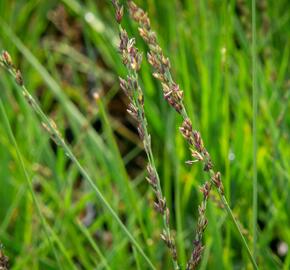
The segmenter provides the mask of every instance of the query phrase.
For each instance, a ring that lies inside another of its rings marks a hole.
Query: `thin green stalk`
[[[253,162],[253,225],[252,223],[253,229],[253,255],[255,259],[257,255],[257,227],[258,205],[258,190],[257,167],[257,121],[258,101],[257,78],[257,71],[256,48],[256,0],[252,0],[252,101],[253,117],[252,124],[253,144],[252,148]]]
[[[152,151],[151,143],[149,143],[148,147],[149,151],[147,152],[146,150],[147,157],[150,165],[151,165],[155,172],[155,174],[157,178],[158,192],[159,192],[161,197],[163,197],[162,192],[159,175],[156,168],[154,157]],[[163,225],[170,240],[172,238],[170,229],[167,218],[166,213],[166,211],[163,215],[162,219],[163,221]],[[176,270],[180,269],[180,268],[177,261],[173,259],[172,261],[174,266],[174,269]],[[150,141],[150,136],[147,129],[146,125],[144,125],[145,127],[145,137],[147,137],[147,141]]]
[[[258,270],[258,267],[256,263],[255,259],[252,254],[246,241],[245,237],[244,237],[240,227],[235,217],[234,216],[232,211],[229,205],[225,196],[220,193],[219,194],[220,198],[226,210],[230,217],[238,232],[242,240],[243,244],[246,249],[248,255],[255,270]]]
[[[120,78],[120,86],[128,97],[130,101],[127,111],[134,117],[137,122],[137,129],[144,146],[148,161],[147,169],[148,173],[148,177],[147,179],[155,194],[157,200],[154,204],[155,210],[162,215],[163,223],[163,232],[161,233],[161,237],[170,251],[172,256],[171,257],[174,268],[176,270],[180,269],[178,262],[175,242],[171,234],[170,225],[170,213],[166,203],[166,200],[163,196],[159,175],[157,171],[151,145],[151,137],[148,131],[146,118],[144,108],[144,96],[142,88],[140,86],[138,72],[140,70],[142,61],[142,54],[140,54],[135,46],[135,39],[129,39],[128,33],[122,28],[121,23],[124,14],[123,7],[118,0],[113,0],[112,3],[115,9],[115,18],[119,26],[120,39],[119,50],[124,66],[127,68],[127,79]]]
[[[218,192],[223,198],[222,202],[225,203],[225,208],[229,210],[229,205],[224,195],[224,190],[220,172],[215,172],[213,169],[213,164],[209,153],[204,146],[203,141],[199,132],[194,130],[183,102],[183,91],[180,89],[178,84],[173,80],[170,69],[171,69],[169,59],[164,54],[157,41],[156,33],[151,29],[150,20],[146,12],[139,7],[131,0],[128,1],[131,18],[139,24],[139,32],[141,36],[149,46],[148,61],[154,70],[153,76],[162,83],[164,97],[170,105],[174,108],[177,113],[181,115],[184,121],[180,131],[189,143],[192,154],[196,160],[202,162],[204,167],[204,171],[208,172],[211,178],[211,180]],[[250,251],[243,235],[234,216],[230,215],[238,231],[243,244],[247,251],[254,268],[258,269],[254,258]],[[192,260],[194,266],[199,263],[199,259]],[[257,192],[253,192],[255,197]],[[254,185],[256,190],[257,186],[258,185]],[[255,97],[254,101],[257,102]]]
[[[155,176],[156,176],[157,180],[157,191],[158,191],[161,198],[163,198],[163,194],[160,181],[159,175],[157,171],[155,161],[152,150],[150,136],[147,127],[147,121],[145,118],[142,124],[144,133],[144,145],[149,165],[153,168]],[[169,239],[172,239],[170,228],[168,222],[166,212],[164,212],[162,217],[163,223],[164,228]],[[138,110],[142,113],[143,110],[140,105],[138,101],[138,97],[134,96],[135,101],[138,105]],[[173,259],[173,261],[172,259],[173,264],[175,270],[181,269],[180,268],[177,261]],[[136,72],[135,75],[138,79],[138,76]]]
[[[96,160],[106,168],[113,179],[117,179],[118,176],[121,181],[121,184],[129,195],[128,200],[125,200],[128,210],[133,205],[132,211],[136,211],[137,217],[137,221],[141,227],[144,227],[142,223],[141,212],[136,210],[134,199],[135,194],[128,177],[124,169],[120,162],[115,162],[114,153],[105,147],[104,139],[93,128],[89,123],[88,119],[79,111],[75,104],[72,103],[62,90],[60,86],[55,79],[51,76],[47,70],[21,41],[15,34],[6,22],[4,22],[0,17],[0,32],[3,31],[11,41],[38,72],[49,87],[53,94],[57,99],[61,106],[68,115],[68,119],[74,132],[77,132],[85,126],[87,126],[86,132],[82,132],[86,142],[93,145],[97,151]],[[107,166],[108,162],[110,164],[109,169]]]
[[[101,202],[118,224],[130,241],[136,248],[147,262],[151,269],[155,269],[154,265],[144,252],[140,245],[126,227],[121,220],[117,214],[113,209],[110,204],[103,195],[92,179],[73,153],[70,148],[63,139],[57,129],[55,124],[47,117],[33,97],[30,94],[23,83],[21,74],[19,70],[17,72],[13,67],[12,61],[9,55],[9,61],[3,57],[4,53],[8,59],[7,52],[3,52],[2,57],[3,58],[0,62],[5,69],[10,73],[22,90],[22,93],[26,100],[33,110],[41,120],[44,127],[50,135],[57,145],[63,149],[67,156],[76,166],[84,178],[90,185],[95,192],[98,198]],[[7,63],[11,60],[11,64]]]
[[[49,226],[46,221],[40,209],[40,207],[38,201],[36,197],[33,189],[32,182],[25,167],[24,162],[17,143],[12,131],[2,100],[0,98],[0,104],[1,114],[3,115],[4,123],[5,126],[9,137],[13,144],[16,151],[16,153],[17,159],[28,186],[30,192],[37,210],[39,216],[47,239],[56,259],[59,268],[63,270],[63,268],[60,262],[58,254],[53,243],[52,243],[48,229]],[[74,264],[70,265],[75,269]],[[71,262],[70,260],[67,261]]]
[[[100,257],[100,261],[96,267],[98,266],[99,267],[103,266],[104,267],[108,270],[111,270],[111,268],[108,264],[107,260],[106,259],[90,234],[89,230],[78,220],[77,219],[76,224],[80,230],[84,235],[87,239],[92,247],[98,255]]]

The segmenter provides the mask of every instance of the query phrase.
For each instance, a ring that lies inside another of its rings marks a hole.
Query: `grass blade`
[[[17,84],[21,87],[22,93],[28,103],[39,118],[42,123],[44,127],[47,131],[56,144],[63,149],[67,156],[76,166],[83,177],[89,184],[96,194],[102,205],[105,207],[112,217],[118,224],[124,233],[130,241],[136,248],[143,257],[150,267],[150,268],[155,269],[154,265],[151,261],[147,256],[140,245],[121,220],[115,211],[99,189],[94,182],[87,172],[73,153],[71,149],[63,139],[60,134],[55,124],[47,117],[33,97],[30,94],[24,85],[22,79],[22,75],[17,71],[13,68],[13,64],[7,63],[4,56],[0,63],[12,76],[15,80]],[[4,51],[3,55],[6,53]]]
[[[257,226],[258,204],[258,190],[257,167],[257,122],[258,100],[257,77],[256,42],[256,0],[252,0],[252,100],[253,120],[252,124],[253,144],[252,148],[253,162],[253,220],[253,255],[256,259],[257,251]]]

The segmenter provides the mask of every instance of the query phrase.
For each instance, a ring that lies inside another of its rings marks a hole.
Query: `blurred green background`
[[[16,66],[22,70],[25,84],[32,95],[38,99],[42,108],[54,121],[80,161],[136,239],[157,269],[172,269],[169,255],[159,236],[162,228],[161,219],[152,208],[154,196],[146,181],[146,158],[132,119],[126,113],[127,100],[119,88],[118,76],[126,74],[117,51],[118,31],[110,1],[100,0],[0,0],[0,49],[9,50]],[[117,224],[103,208],[92,190],[63,152],[54,145],[6,72],[0,68],[0,96],[33,186],[42,213],[50,227],[49,238],[45,232],[16,154],[16,150],[8,135],[3,113],[0,117],[0,238],[12,269],[61,269],[92,269],[149,269],[148,264],[129,243]],[[147,11],[162,47],[171,60],[174,77],[184,91],[186,105],[194,126],[200,131],[217,169],[222,172],[226,194],[235,215],[240,221],[250,246],[252,242],[252,178],[253,170],[252,147],[252,109],[251,2],[246,0],[182,0],[141,0],[137,2]],[[289,171],[290,150],[289,143],[290,35],[290,1],[257,0],[257,63],[256,78],[258,83],[257,152],[258,182],[258,263],[261,269],[290,269],[290,186]],[[199,187],[207,179],[200,165],[187,166],[184,162],[190,158],[188,148],[178,129],[182,119],[164,102],[160,85],[152,78],[150,66],[143,60],[141,81],[145,94],[145,108],[163,190],[172,214],[172,226],[176,232],[178,251],[183,267],[190,255],[201,197]],[[217,194],[213,193],[207,212],[209,223],[205,235],[205,247],[200,269],[251,269],[250,262],[237,234],[220,204]],[[124,24],[130,35],[136,37],[137,45],[146,55],[147,47],[139,37],[136,24],[130,21],[126,12]],[[56,252],[59,262],[54,258]]]

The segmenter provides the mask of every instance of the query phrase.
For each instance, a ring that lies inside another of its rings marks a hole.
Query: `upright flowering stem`
[[[154,204],[154,209],[159,213],[160,213],[163,219],[163,231],[161,234],[161,238],[169,249],[171,254],[173,265],[176,270],[180,269],[178,263],[176,245],[170,229],[170,212],[167,206],[165,197],[163,195],[160,183],[159,175],[158,175],[152,150],[151,143],[151,138],[147,126],[147,122],[144,110],[144,97],[143,92],[139,84],[138,71],[140,70],[142,59],[142,54],[138,52],[137,48],[135,46],[135,38],[129,39],[127,32],[119,25],[120,35],[120,39],[119,52],[122,58],[123,63],[128,71],[127,79],[120,78],[120,86],[127,96],[130,102],[127,111],[137,122],[137,129],[141,140],[142,140],[148,161],[147,169],[148,175],[147,180],[151,187],[156,197],[156,200]],[[115,8],[115,16],[116,20],[120,25],[123,13],[123,8],[118,1],[114,0],[112,2]]]
[[[164,97],[167,101],[183,118],[183,123],[180,129],[181,132],[188,142],[191,153],[195,160],[192,163],[196,161],[202,162],[204,171],[208,173],[210,178],[210,183],[206,183],[207,188],[202,188],[204,198],[199,211],[199,217],[192,255],[187,264],[187,270],[195,269],[201,258],[202,249],[203,249],[201,241],[203,232],[207,223],[204,215],[208,198],[208,194],[210,191],[211,185],[215,186],[223,203],[225,208],[239,233],[243,244],[246,249],[250,259],[253,265],[254,269],[258,269],[257,265],[254,259],[238,224],[231,210],[224,194],[224,189],[220,172],[214,170],[214,167],[209,153],[204,146],[203,141],[199,132],[193,129],[192,125],[183,102],[183,92],[177,83],[172,79],[170,63],[169,59],[164,55],[162,50],[157,41],[156,33],[152,31],[149,18],[146,12],[140,8],[131,0],[129,0],[128,3],[130,15],[139,25],[139,33],[149,47],[149,51],[147,55],[148,61],[153,68],[153,76],[161,82]]]
[[[58,130],[56,124],[52,120],[47,117],[40,107],[36,101],[26,88],[24,84],[21,72],[17,69],[15,67],[10,56],[7,51],[3,51],[0,60],[0,66],[7,70],[15,80],[21,90],[23,95],[27,102],[42,122],[43,127],[50,137],[59,147],[63,149],[67,156],[76,166],[85,180],[89,183],[92,188],[103,206],[107,209],[109,213],[116,222],[127,237],[146,261],[150,267],[150,269],[155,269],[155,268],[151,261],[145,253],[140,245],[121,220],[110,204],[101,192],[87,172],[73,153],[71,149],[65,141]]]

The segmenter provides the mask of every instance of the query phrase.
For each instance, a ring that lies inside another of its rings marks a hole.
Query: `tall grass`
[[[290,42],[288,33],[290,28],[289,1],[232,1],[168,1],[136,0],[147,12],[165,55],[170,56],[173,77],[184,93],[184,105],[194,128],[200,131],[216,168],[220,169],[224,179],[225,193],[241,232],[252,249],[261,269],[290,269],[289,243],[289,193],[290,187],[289,170],[289,72]],[[146,154],[134,126],[135,122],[125,112],[127,101],[119,88],[118,75],[125,76],[126,71],[117,52],[118,30],[114,21],[114,12],[109,1],[82,1],[70,0],[56,1],[21,0],[17,1],[0,1],[0,49],[7,49],[13,57],[15,66],[22,70],[24,83],[45,114],[56,122],[59,132],[72,149],[76,158],[114,210],[156,269],[172,269],[172,263],[166,247],[160,240],[162,221],[150,206],[155,198],[146,181]],[[64,269],[148,269],[149,264],[96,196],[95,192],[80,172],[77,164],[69,160],[64,150],[56,147],[40,128],[38,119],[19,91],[19,86],[0,69],[0,98],[3,104],[0,116],[0,238],[12,269],[60,269],[59,264]],[[152,143],[152,150],[162,190],[171,214],[172,234],[175,238],[181,267],[185,267],[187,260],[190,256],[199,214],[197,208],[204,196],[199,191],[200,184],[210,180],[199,166],[190,166],[184,162],[191,159],[188,147],[178,129],[182,122],[176,114],[164,101],[160,85],[152,78],[150,66],[144,60],[139,75],[140,88],[144,89],[144,108]],[[251,268],[246,249],[241,248],[240,236],[231,224],[216,191],[212,190],[207,207],[208,226],[203,236],[204,249],[199,269],[238,269]],[[136,26],[125,11],[123,22],[129,36],[135,36],[139,51],[147,51],[147,46],[138,35]],[[31,184],[30,189],[18,156],[18,151]],[[47,224],[47,233],[39,215],[38,207]],[[253,8],[257,9],[256,18],[251,18]],[[254,108],[260,108],[255,117]]]
[[[47,117],[38,104],[30,94],[26,88],[23,81],[22,75],[20,70],[15,69],[11,57],[5,50],[2,54],[2,60],[0,63],[11,74],[15,81],[20,87],[23,95],[27,102],[35,113],[39,118],[44,129],[49,135],[56,145],[60,147],[64,150],[65,154],[76,166],[84,178],[95,192],[98,198],[102,204],[117,222],[126,235],[148,263],[152,269],[155,269],[152,263],[134,237],[128,230],[111,206],[85,169],[80,163],[68,145],[62,137],[55,123]],[[25,173],[25,177],[29,179],[24,166],[23,162],[21,158],[20,152],[17,152],[19,161]],[[14,139],[11,129],[9,127],[9,135],[12,139],[14,146],[18,149],[16,142]],[[0,103],[2,111],[6,121],[7,122],[5,111],[2,103]],[[32,189],[33,198],[37,206],[36,199]],[[31,188],[31,182],[28,180],[29,187]],[[43,217],[42,219],[43,223],[45,224]]]

